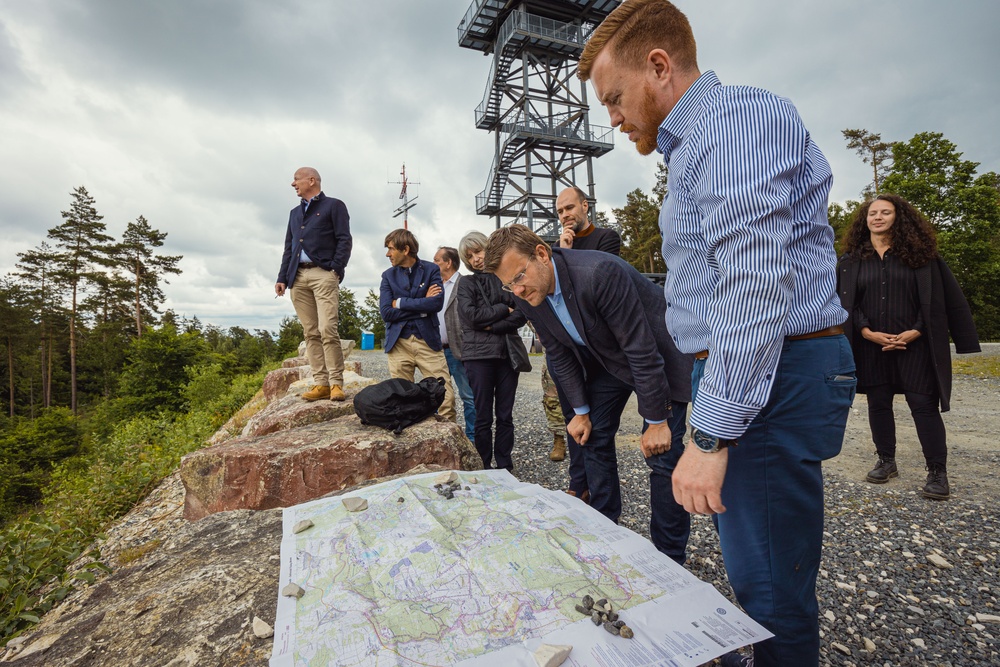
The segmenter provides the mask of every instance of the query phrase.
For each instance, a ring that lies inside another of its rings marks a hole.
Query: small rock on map
[[[358,512],[366,510],[368,506],[367,500],[363,498],[353,497],[348,497],[343,499],[343,504],[346,509],[351,512]]]
[[[447,484],[458,480],[458,474],[454,471],[448,471],[438,475],[434,479],[435,483],[440,484]]]
[[[569,645],[557,645],[541,644],[534,652],[534,658],[538,667],[557,667],[562,664],[570,654],[573,647]]]
[[[301,587],[294,583],[289,583],[282,589],[281,594],[286,597],[292,597],[299,599],[304,595],[305,591]]]
[[[298,534],[303,532],[314,526],[314,524],[311,520],[305,519],[297,522],[292,529],[293,534]]]

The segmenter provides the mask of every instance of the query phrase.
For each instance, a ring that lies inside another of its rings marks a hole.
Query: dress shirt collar
[[[554,291],[552,295],[547,295],[546,297],[550,302],[558,304],[562,302],[562,298],[561,287],[558,274],[553,256],[550,256],[555,283]]]
[[[687,134],[696,118],[702,102],[712,89],[722,85],[714,71],[708,70],[701,75],[685,92],[667,116],[659,126],[657,137],[657,150],[664,155],[665,161],[669,162],[671,152]]]

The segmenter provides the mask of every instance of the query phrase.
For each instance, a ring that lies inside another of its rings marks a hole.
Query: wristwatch
[[[718,438],[702,431],[696,427],[692,427],[691,433],[693,442],[698,449],[706,453],[714,453],[724,448],[737,445],[736,439],[726,439]]]

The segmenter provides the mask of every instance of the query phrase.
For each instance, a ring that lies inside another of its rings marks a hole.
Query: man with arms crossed
[[[385,351],[388,356],[388,368],[391,377],[414,381],[414,369],[419,369],[423,377],[438,377],[445,379],[445,399],[438,411],[442,417],[455,421],[454,393],[446,360],[443,353],[438,319],[436,315],[444,306],[444,294],[440,271],[435,263],[418,259],[418,243],[414,235],[406,229],[396,229],[385,237],[386,255],[392,266],[383,272],[380,287],[380,313],[386,325]]]
[[[434,256],[434,262],[440,270],[444,291],[444,306],[438,314],[442,346],[450,374],[454,381],[463,404],[465,423],[465,433],[470,442],[474,441],[476,411],[472,391],[461,357],[462,330],[458,311],[456,287],[462,276],[458,272],[459,254],[457,249],[441,245]]]
[[[591,81],[614,126],[622,128],[643,155],[659,150],[669,168],[668,189],[659,218],[667,267],[667,326],[682,352],[697,353],[693,378],[692,437],[673,474],[674,497],[691,512],[716,515],[725,564],[736,596],[748,614],[776,635],[754,646],[754,656],[725,655],[723,665],[816,667],[819,659],[818,610],[815,589],[823,535],[823,486],[821,462],[839,453],[856,383],[852,353],[840,326],[847,317],[837,298],[833,233],[826,216],[832,172],[790,102],[758,88],[723,86],[713,72],[699,73],[694,36],[686,17],[667,0],[628,0],[611,13],[593,34],[579,62],[579,77]]]
[[[282,297],[289,288],[296,313],[303,327],[307,357],[313,376],[314,386],[301,397],[308,401],[324,399],[345,401],[343,389],[344,360],[338,328],[339,287],[351,254],[352,242],[347,208],[341,200],[325,196],[321,189],[321,179],[318,171],[308,166],[296,170],[291,184],[302,202],[290,212],[281,265],[274,292]]]
[[[512,225],[493,232],[486,250],[486,271],[497,274],[506,289],[524,301],[518,302],[545,346],[551,370],[565,398],[564,409],[571,416],[566,431],[580,445],[593,507],[616,523],[622,510],[615,438],[626,403],[633,392],[637,395],[638,411],[645,421],[640,447],[651,470],[651,540],[659,550],[683,565],[691,518],[670,493],[673,464],[682,445],[687,403],[690,399],[692,357],[680,354],[670,339],[664,320],[665,303],[662,291],[622,259],[607,253],[587,250],[569,251],[551,248],[524,225]]]

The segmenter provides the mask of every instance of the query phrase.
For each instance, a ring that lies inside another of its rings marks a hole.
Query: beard
[[[658,129],[666,116],[657,109],[652,91],[647,82],[644,86],[644,96],[638,112],[639,120],[644,129],[640,129],[637,125],[624,124],[620,127],[623,133],[635,132],[639,133],[634,143],[637,151],[643,156],[647,156],[657,149],[657,137]]]

